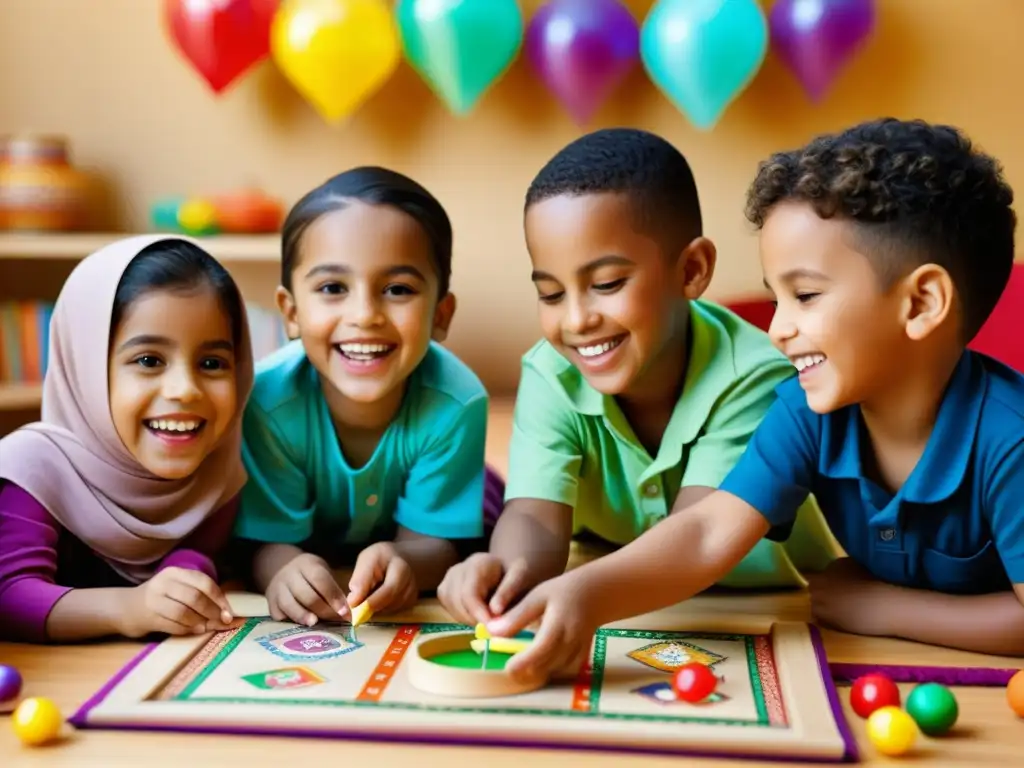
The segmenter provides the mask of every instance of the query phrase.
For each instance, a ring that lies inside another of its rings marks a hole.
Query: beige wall
[[[579,133],[521,59],[467,119],[452,117],[406,66],[344,126],[332,129],[320,120],[268,62],[222,97],[214,97],[169,46],[159,21],[160,0],[0,0],[0,133],[29,130],[66,133],[73,140],[74,160],[109,179],[113,219],[102,225],[142,229],[152,200],[177,193],[213,192],[256,183],[290,202],[327,176],[354,164],[379,163],[407,172],[432,189],[447,206],[456,226],[455,288],[461,301],[450,345],[476,367],[495,390],[515,385],[518,356],[536,337],[533,296],[521,230],[521,200],[532,175],[551,154]],[[679,145],[695,167],[706,212],[707,229],[722,251],[712,297],[756,290],[760,282],[755,241],[741,215],[743,194],[759,159],[772,150],[800,143],[816,133],[882,114],[946,121],[965,127],[987,149],[1003,159],[1011,182],[1024,191],[1024,61],[1019,30],[1024,29],[1024,1],[1008,0],[879,0],[881,14],[876,36],[821,105],[810,105],[789,73],[771,54],[753,84],[711,133],[698,133],[650,84],[641,70],[593,125],[629,124],[657,131]],[[240,271],[250,298],[268,299],[276,277],[272,266]],[[651,5],[650,0],[630,1],[639,19]],[[541,0],[523,0],[529,14]]]

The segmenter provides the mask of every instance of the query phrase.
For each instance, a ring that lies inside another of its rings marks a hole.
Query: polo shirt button
[[[378,502],[378,497],[376,494],[372,494],[366,498],[366,504],[369,506],[373,506]]]
[[[884,541],[891,541],[895,538],[896,534],[895,530],[891,528],[887,528],[880,531],[880,538]]]
[[[649,497],[653,497],[657,496],[659,492],[659,488],[657,484],[652,483],[646,486],[644,490],[645,495]]]

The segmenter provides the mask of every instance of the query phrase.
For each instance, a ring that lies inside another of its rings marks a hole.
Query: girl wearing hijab
[[[0,441],[0,640],[67,642],[113,635],[140,637],[151,633],[188,634],[223,628],[234,620],[218,583],[214,560],[229,539],[236,515],[236,498],[247,478],[240,459],[240,416],[252,386],[253,362],[242,297],[227,271],[205,251],[185,239],[143,236],[120,240],[90,255],[74,269],[57,300],[50,327],[50,356],[44,385],[41,421],[22,427]]]

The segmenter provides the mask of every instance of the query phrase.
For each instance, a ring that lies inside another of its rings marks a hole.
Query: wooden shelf
[[[130,236],[135,233],[81,233],[37,234],[8,232],[0,234],[0,259],[81,259],[112,241]],[[218,259],[227,262],[277,262],[280,257],[280,235],[222,235],[207,237],[192,238]]]
[[[28,410],[37,408],[41,405],[42,393],[42,384],[28,384],[0,382],[0,411],[7,411]]]

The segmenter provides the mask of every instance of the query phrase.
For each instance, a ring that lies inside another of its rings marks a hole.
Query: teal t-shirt
[[[473,371],[447,349],[432,343],[424,359],[410,377],[402,405],[368,462],[360,468],[350,467],[342,453],[317,372],[307,358],[299,341],[292,342],[259,362],[253,391],[243,417],[243,460],[250,477],[243,491],[235,535],[259,542],[301,544],[311,540],[318,548],[359,546],[392,538],[397,524],[422,535],[448,539],[476,538],[483,534],[484,463],[488,404],[487,391]]]

